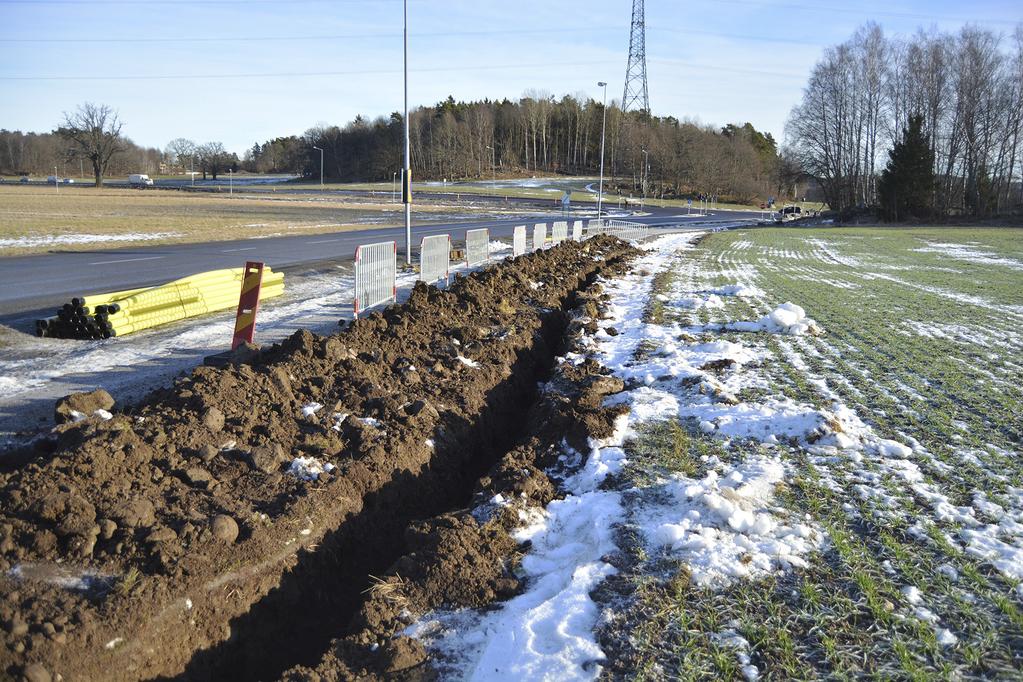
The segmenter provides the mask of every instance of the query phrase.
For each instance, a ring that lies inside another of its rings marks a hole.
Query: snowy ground
[[[770,229],[712,234],[695,246],[687,235],[658,239],[631,275],[604,285],[613,298],[609,320],[570,360],[592,355],[626,381],[627,390],[613,399],[630,407],[615,436],[585,453],[565,453],[564,495],[540,516],[526,519],[518,537],[532,544],[521,565],[528,589],[496,610],[430,613],[409,629],[436,650],[453,679],[592,679],[601,674],[654,678],[795,678],[868,675],[912,678],[1016,675],[1023,659],[1023,476],[1018,415],[1023,282],[1016,264],[1023,255],[1022,232],[833,230],[814,235],[803,230]]]

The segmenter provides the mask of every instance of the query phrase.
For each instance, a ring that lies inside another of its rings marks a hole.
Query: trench
[[[400,472],[379,490],[365,496],[363,509],[326,535],[315,552],[300,554],[299,562],[270,592],[245,613],[230,622],[230,637],[217,645],[194,654],[182,674],[159,679],[190,680],[274,680],[296,665],[316,667],[334,638],[348,634],[351,621],[363,602],[363,593],[370,585],[370,577],[383,575],[405,552],[404,531],[410,523],[468,507],[476,483],[501,457],[527,437],[528,416],[538,398],[537,383],[549,377],[565,333],[567,318],[563,311],[570,308],[576,292],[569,293],[561,308],[545,313],[531,345],[518,351],[510,376],[489,391],[484,408],[472,422],[445,412],[440,423],[449,435],[420,472]]]

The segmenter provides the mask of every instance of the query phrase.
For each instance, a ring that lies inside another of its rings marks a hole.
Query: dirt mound
[[[510,533],[522,524],[521,513],[529,508],[543,508],[555,498],[556,482],[545,473],[557,469],[566,442],[577,451],[587,452],[589,438],[609,436],[623,407],[603,408],[604,397],[624,390],[624,384],[593,360],[588,359],[576,365],[566,361],[558,365],[529,412],[523,433],[530,434],[503,456],[476,485],[470,508],[414,523],[405,532],[406,553],[392,565],[385,576],[376,579],[349,628],[351,634],[335,640],[316,668],[297,667],[284,674],[286,680],[436,679],[428,654],[419,642],[401,634],[408,625],[431,610],[443,607],[480,607],[515,595],[521,587],[514,571],[520,549]],[[585,326],[596,319],[601,287],[594,285],[577,296],[564,342],[570,349]]]
[[[354,611],[371,633],[391,616],[362,609],[370,575],[382,575],[412,545],[418,557],[441,556],[472,546],[481,566],[506,553],[508,540],[492,527],[455,513],[405,531],[411,522],[465,507],[476,480],[507,452],[529,413],[538,379],[546,375],[566,327],[565,307],[587,282],[631,254],[628,246],[609,237],[570,243],[458,279],[447,292],[418,285],[407,303],[375,314],[328,338],[301,332],[243,364],[220,369],[202,366],[170,388],[156,391],[142,405],[106,419],[102,412],[60,426],[35,451],[4,458],[0,494],[5,501],[0,519],[0,624],[8,675],[22,675],[30,665],[66,679],[139,679],[171,674],[195,679],[268,678],[293,665],[316,665],[332,636],[345,632]],[[425,565],[403,566],[425,594],[453,594],[464,603],[482,603],[515,588],[501,572],[479,570],[462,584]],[[496,467],[488,481],[542,497],[551,491],[522,477],[514,467]],[[394,644],[392,669],[416,658],[414,645]]]

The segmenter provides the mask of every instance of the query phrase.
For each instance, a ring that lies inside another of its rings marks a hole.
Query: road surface
[[[35,255],[0,257],[0,322],[8,323],[26,313],[53,309],[76,295],[154,285],[199,272],[228,267],[238,267],[248,260],[262,260],[278,270],[307,266],[322,262],[352,260],[357,245],[397,239],[401,258],[404,241],[404,228],[399,226],[333,233],[228,241],[147,246],[85,251],[64,250]],[[711,211],[705,219],[686,215],[685,209],[652,209],[643,216],[630,216],[628,220],[655,226],[725,223],[760,219],[761,212]],[[413,252],[423,236],[450,233],[454,242],[464,239],[464,230],[485,227],[490,228],[492,238],[510,237],[515,226],[525,224],[522,219],[505,221],[487,221],[413,225]],[[562,217],[553,215],[546,218],[548,224]],[[533,218],[529,224],[543,222],[545,218]]]

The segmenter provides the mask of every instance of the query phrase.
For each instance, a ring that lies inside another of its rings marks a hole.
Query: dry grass
[[[0,186],[0,255],[22,255],[60,248],[87,249],[143,243],[150,244],[209,241],[295,234],[309,234],[364,229],[402,223],[402,204],[355,201],[312,193],[271,195],[236,192],[231,196],[226,193],[198,193],[79,187],[61,187],[59,193],[48,187]],[[130,235],[156,233],[166,235],[157,239],[79,244],[48,244],[16,245],[2,240],[74,235]],[[417,205],[416,212],[441,212],[451,210],[451,205]]]

